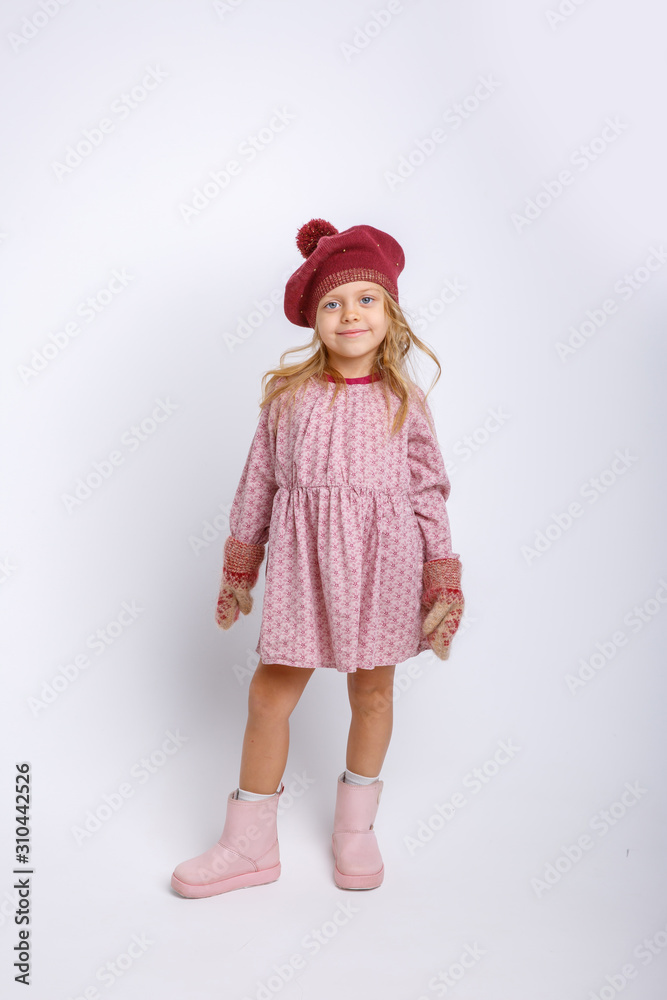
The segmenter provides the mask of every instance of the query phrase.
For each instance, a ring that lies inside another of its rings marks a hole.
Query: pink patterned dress
[[[276,430],[276,415],[286,396],[280,396],[262,410],[229,516],[230,535],[247,544],[268,544],[261,629],[256,650],[265,664],[332,668],[344,673],[402,662],[431,647],[421,632],[421,604],[423,562],[453,556],[446,502],[451,488],[438,442],[418,403],[412,401],[402,429],[391,437],[380,373],[368,377],[346,379],[332,407],[333,379],[310,379],[304,395],[298,394],[294,406],[283,410]],[[390,392],[392,422],[400,403]],[[422,401],[425,393],[415,386]]]

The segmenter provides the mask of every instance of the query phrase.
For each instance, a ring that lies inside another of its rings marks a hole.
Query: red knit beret
[[[381,284],[398,303],[397,279],[405,264],[404,252],[396,240],[386,233],[368,225],[358,225],[341,232],[324,219],[312,219],[298,230],[296,245],[306,260],[288,280],[285,291],[284,306],[286,317],[296,325],[314,327],[318,303],[322,296],[342,284],[355,281],[365,280]]]

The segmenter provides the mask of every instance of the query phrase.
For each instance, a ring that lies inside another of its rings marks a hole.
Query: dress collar
[[[383,377],[380,372],[377,372],[363,377],[353,378],[345,378],[344,381],[349,384],[364,384],[376,381]],[[329,382],[335,382],[336,381],[329,373],[325,373]]]

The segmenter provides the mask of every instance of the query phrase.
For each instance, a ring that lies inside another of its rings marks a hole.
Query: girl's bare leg
[[[240,770],[239,787],[260,794],[271,794],[277,791],[286,767],[289,745],[289,718],[299,699],[314,669],[275,664],[265,665],[260,659],[250,684],[248,699],[248,717],[244,737]]]
[[[348,693],[352,714],[347,746],[346,768],[362,776],[375,777],[380,773],[390,741],[393,725],[393,688],[395,665],[377,666],[373,670],[361,669],[347,674]]]

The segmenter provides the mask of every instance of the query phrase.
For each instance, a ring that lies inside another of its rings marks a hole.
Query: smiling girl
[[[183,896],[202,897],[277,880],[281,872],[276,819],[289,745],[289,718],[315,668],[346,674],[351,713],[345,770],[338,776],[332,838],[335,884],[344,889],[373,889],[383,882],[384,867],[373,826],[383,786],[379,777],[393,727],[392,701],[395,666],[429,648],[446,661],[464,609],[459,554],[453,554],[446,503],[451,490],[426,397],[407,372],[408,352],[417,348],[438,359],[413,333],[398,303],[397,279],[404,266],[404,251],[392,236],[366,224],[340,232],[323,219],[313,219],[298,231],[296,243],[306,260],[286,283],[285,314],[293,324],[314,330],[307,359],[288,366],[283,353],[280,366],[265,373],[260,417],[230,512],[216,622],[225,630],[253,608],[252,592],[268,545],[263,610],[256,652],[261,656],[250,685],[238,788],[228,795],[224,832],[215,847],[175,868],[171,885]]]

